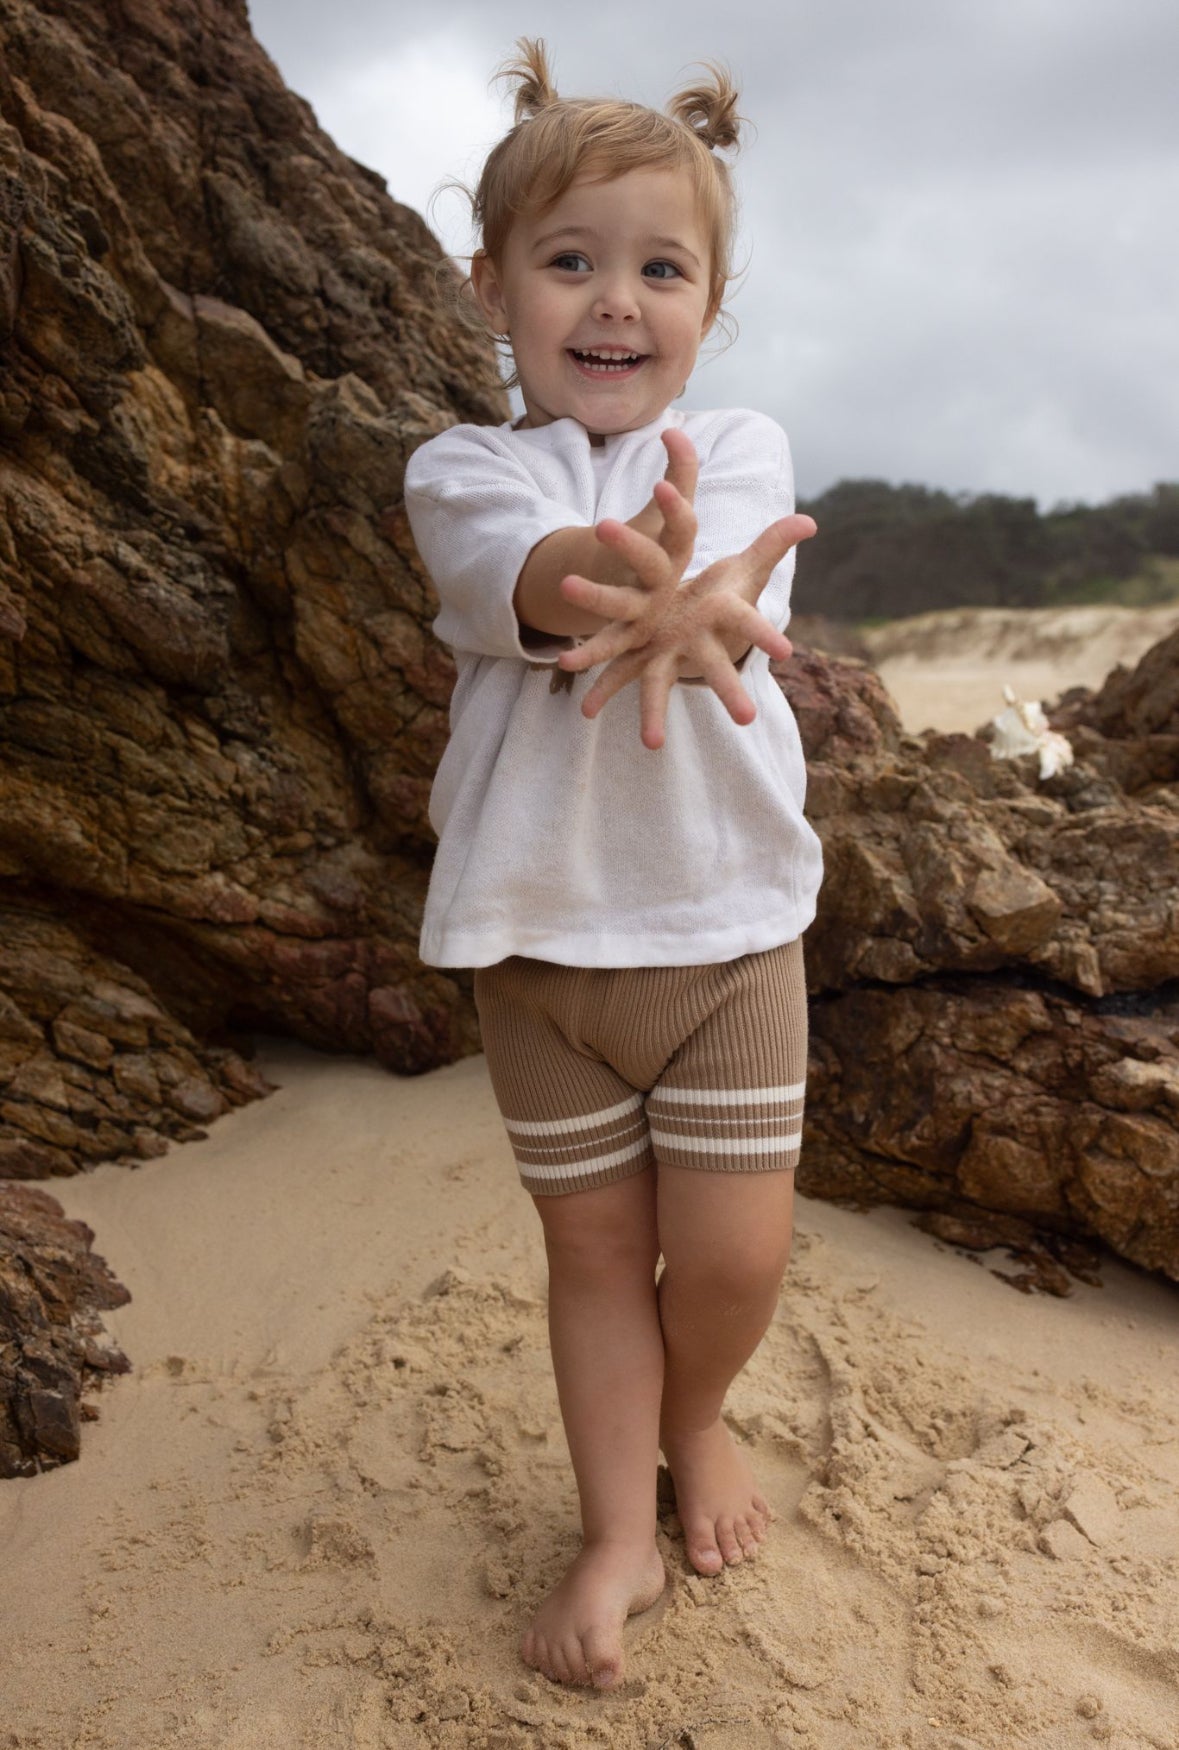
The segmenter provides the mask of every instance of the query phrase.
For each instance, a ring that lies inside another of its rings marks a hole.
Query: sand
[[[660,1531],[670,1581],[663,1602],[632,1625],[626,1687],[608,1696],[558,1690],[523,1669],[514,1650],[522,1624],[575,1548],[575,1504],[547,1358],[540,1228],[516,1181],[480,1058],[406,1082],[368,1063],[268,1042],[259,1060],[280,1091],[214,1125],[209,1137],[135,1170],[107,1167],[52,1187],[135,1295],[106,1321],[135,1368],[103,1391],[78,1464],[0,1486],[2,1746],[46,1750],[303,1750],[463,1746],[846,1750],[1176,1749],[1179,1745],[1179,1348],[1176,1287],[1112,1263],[1067,1300],[1022,1296],[992,1273],[1004,1260],[964,1256],[918,1232],[903,1211],[856,1212],[800,1199],[794,1256],[771,1333],[731,1395],[731,1418],[779,1515],[759,1561],[708,1582],[688,1570],[671,1517]]]
[[[800,1198],[794,1254],[771,1333],[731,1394],[731,1419],[779,1516],[758,1562],[705,1582],[687,1567],[672,1515],[660,1522],[669,1585],[661,1604],[631,1625],[627,1685],[608,1696],[557,1690],[519,1665],[515,1644],[532,1608],[575,1550],[575,1502],[547,1357],[540,1227],[518,1184],[480,1058],[407,1082],[361,1062],[265,1042],[259,1060],[279,1090],[159,1161],[52,1184],[135,1297],[106,1321],[135,1370],[104,1389],[79,1462],[34,1479],[0,1482],[2,1750],[392,1750],[453,1747],[640,1750],[1179,1750],[1179,1288],[1111,1262],[1067,1300],[1023,1296],[999,1278],[1003,1256],[970,1257],[931,1240],[896,1209],[860,1213]],[[1159,617],[1095,624],[1088,609],[1071,624],[906,623],[884,665],[908,727],[973,728],[1000,707],[1003,678],[1033,698],[1103,674],[1086,665],[1094,645],[1127,661],[1168,628]]]
[[[1038,610],[964,609],[925,614],[860,631],[884,682],[900,706],[905,727],[916,734],[925,729],[972,732],[1004,709],[1003,684],[1008,682],[1019,698],[1048,703],[1070,686],[1097,687],[1117,663],[1131,668],[1152,644],[1179,627],[1179,604],[1157,607],[1084,606]]]

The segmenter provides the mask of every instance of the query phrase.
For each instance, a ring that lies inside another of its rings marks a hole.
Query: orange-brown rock
[[[1073,721],[1088,724],[1107,737],[1125,741],[1154,736],[1179,737],[1179,630],[1156,643],[1131,670],[1119,665],[1095,693],[1076,695]]]
[[[0,1117],[0,1171],[67,1170],[106,1152],[136,1157],[149,1135],[177,1134],[177,1088],[96,1016],[29,1008],[43,955],[88,981],[101,954],[105,977],[170,1017],[209,1094],[196,1117],[259,1087],[223,1049],[228,1028],[267,1028],[414,1072],[470,1048],[476,1036],[465,983],[420,967],[414,949],[431,846],[425,800],[445,734],[451,667],[427,631],[434,609],[400,506],[403,464],[417,442],[456,419],[503,417],[494,359],[453,320],[438,289],[454,276],[423,222],[331,143],[252,38],[240,0],[0,0],[0,897],[8,922],[0,987],[20,1016],[0,1023],[0,1075],[13,1077]]]
[[[1179,784],[1167,775],[1168,705],[1179,669],[1179,640],[1168,639],[1148,653],[1132,676],[1114,675],[1102,694],[1074,701],[1059,717],[1077,742],[1077,764],[1042,784],[1034,760],[996,761],[982,736],[905,736],[879,680],[862,666],[801,652],[778,676],[797,711],[808,757],[810,815],[824,843],[826,875],[817,919],[807,939],[813,1044],[801,1186],[811,1194],[918,1206],[947,1238],[1024,1245],[1101,1241],[1136,1263],[1179,1277]],[[1040,1245],[1038,1280],[1058,1288],[1062,1279]]]
[[[1160,786],[1172,786],[1179,782],[1179,631],[1158,641],[1133,668],[1115,667],[1101,687],[1092,693],[1080,688],[1064,695],[1050,714],[1052,725],[1068,734],[1089,764],[1128,794],[1143,795]]]
[[[1159,997],[1129,1005],[1089,1006],[1054,990],[984,978],[824,994],[814,1000],[809,1120],[799,1186],[808,1192],[863,1202],[885,1201],[968,1219],[987,1243],[1010,1242],[1012,1230],[1004,1218],[1016,1217],[1028,1242],[1037,1235],[1098,1240],[1135,1263],[1179,1277],[1179,999]]]
[[[199,1139],[208,1123],[231,1108],[268,1091],[268,1083],[234,1052],[198,1041],[125,964],[98,953],[79,928],[29,909],[0,906],[0,1178],[29,1179],[68,1175],[104,1159],[139,1161],[164,1154],[169,1141]]]
[[[103,1336],[99,1312],[126,1303],[130,1295],[90,1248],[94,1235],[83,1222],[67,1220],[55,1199],[35,1187],[0,1183],[0,1436],[0,1477],[32,1474],[78,1457],[81,1421],[96,1413],[83,1399],[82,1392],[112,1372],[126,1371],[126,1358]]]

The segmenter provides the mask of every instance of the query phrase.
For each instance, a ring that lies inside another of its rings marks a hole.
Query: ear
[[[475,252],[471,261],[470,277],[473,292],[481,310],[495,331],[506,333],[508,326],[508,315],[498,274],[494,263],[486,251],[480,249]]]

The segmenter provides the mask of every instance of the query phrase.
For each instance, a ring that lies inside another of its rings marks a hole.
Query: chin
[[[611,435],[638,429],[650,423],[663,410],[662,405],[658,408],[621,409],[616,412],[598,409],[574,415],[589,431]]]

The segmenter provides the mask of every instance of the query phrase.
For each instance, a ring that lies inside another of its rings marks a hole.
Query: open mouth
[[[592,374],[601,376],[626,374],[634,370],[643,363],[647,355],[602,349],[589,349],[581,350],[568,348],[569,355],[580,368]]]

